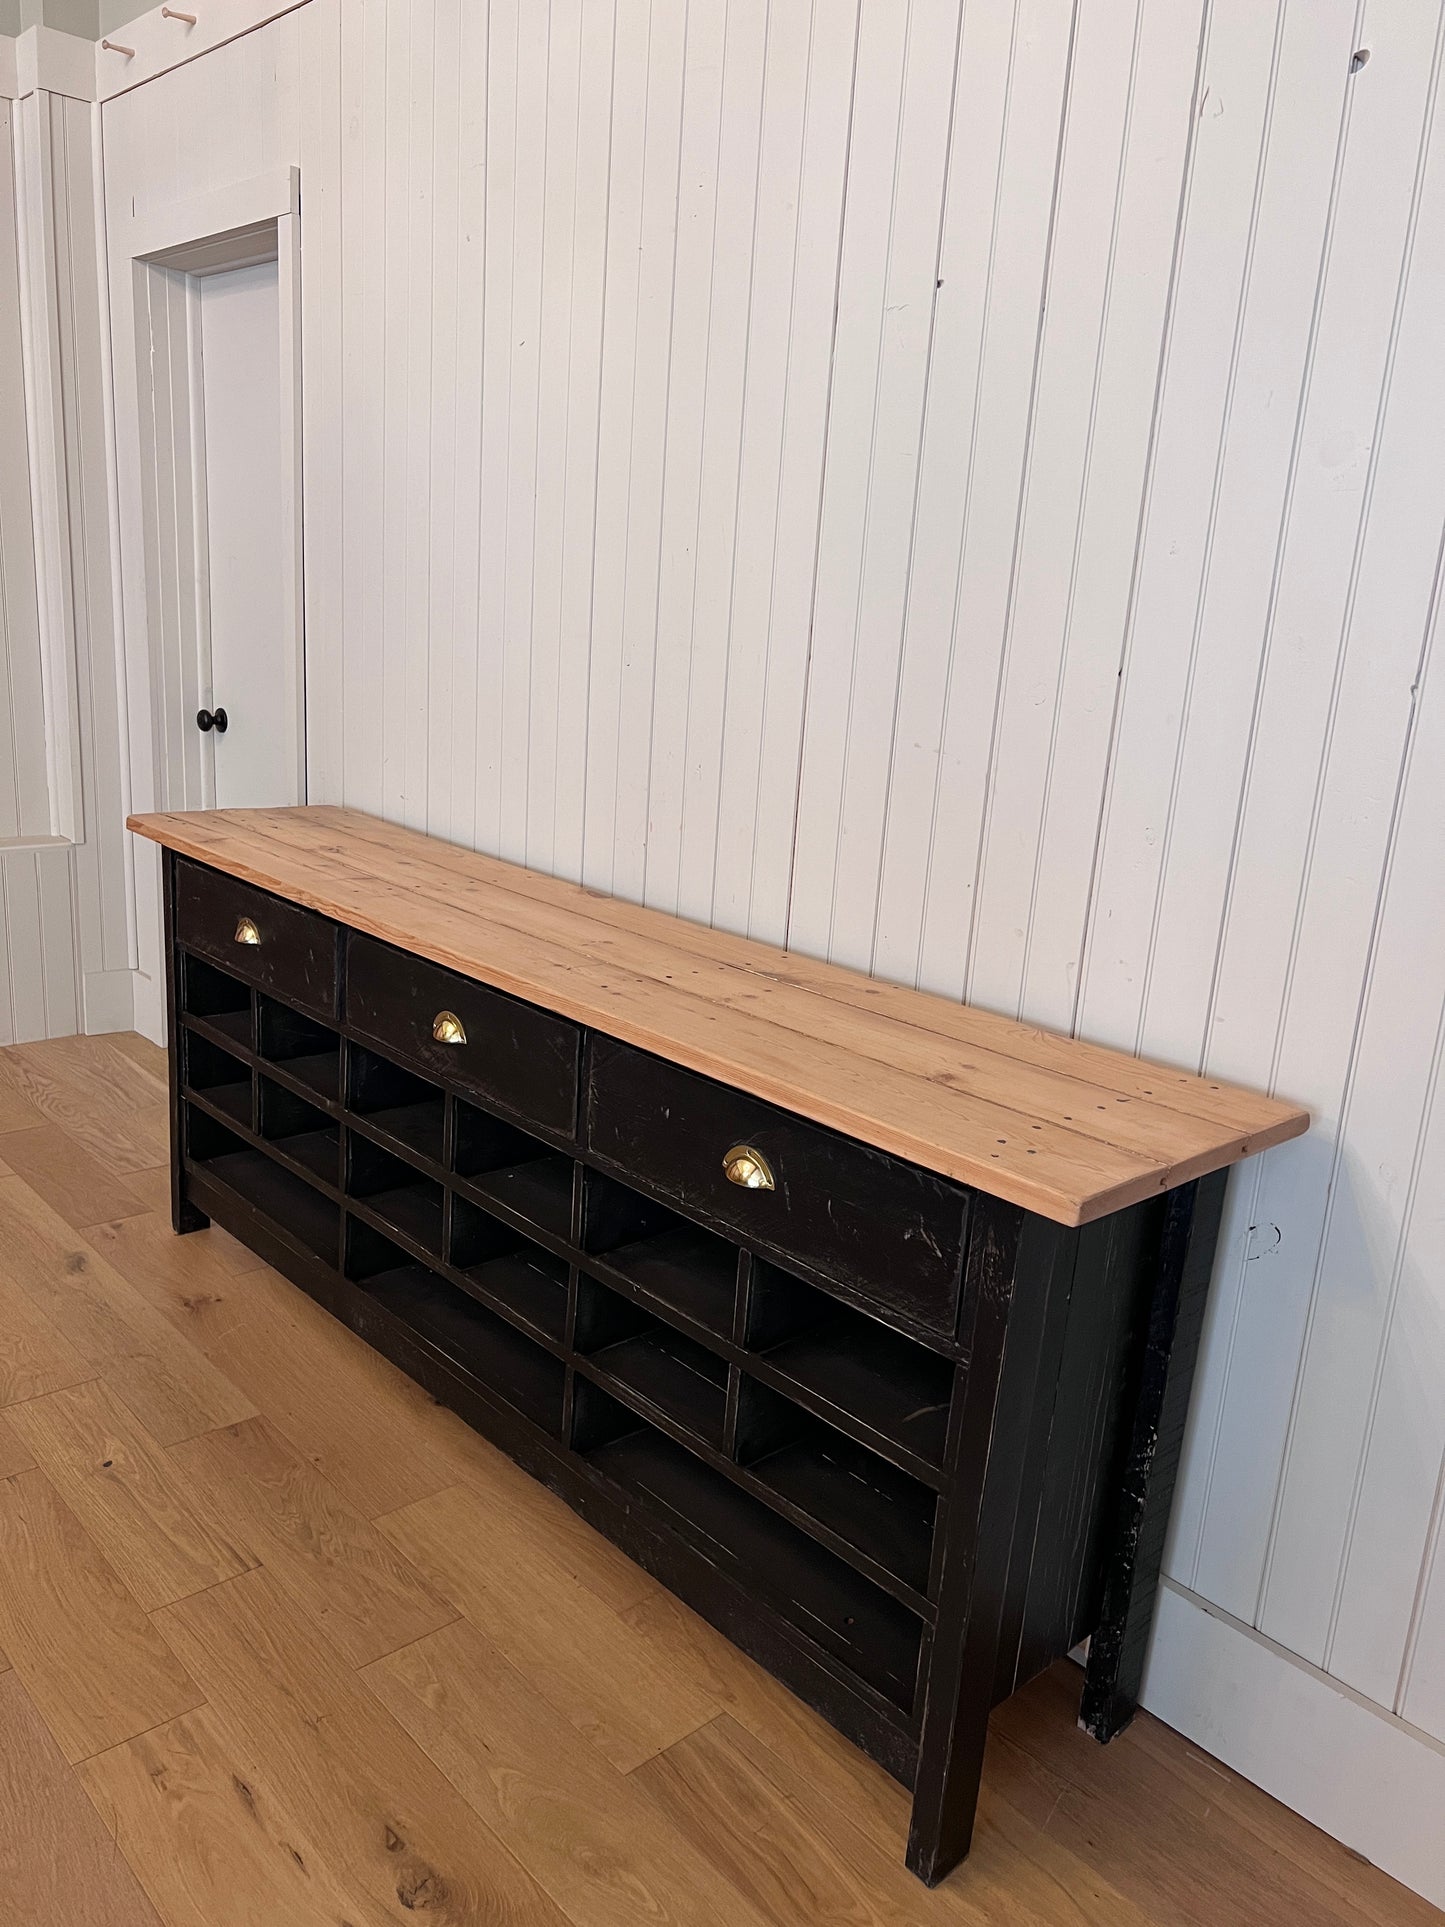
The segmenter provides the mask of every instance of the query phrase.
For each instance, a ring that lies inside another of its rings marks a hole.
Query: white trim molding
[[[34,26],[17,37],[0,36],[0,97],[19,100],[39,91],[89,102],[96,100],[95,47],[91,41],[44,26]]]
[[[113,239],[130,257],[189,272],[203,271],[209,264],[200,251],[226,243],[225,266],[240,265],[230,244],[250,230],[268,226],[280,218],[300,214],[300,169],[292,165],[161,205],[114,232]],[[265,259],[275,252],[273,246],[266,248]]]
[[[1445,1746],[1176,1583],[1166,1580],[1161,1586],[1142,1700],[1150,1712],[1236,1771],[1434,1904],[1445,1908]]]
[[[79,37],[44,26],[33,26],[16,40],[17,80],[17,97],[22,98],[33,92],[42,91],[88,102],[96,99],[95,57],[93,43]]]
[[[85,833],[76,653],[71,507],[65,444],[64,383],[59,280],[60,242],[56,222],[56,116],[60,111],[50,90],[38,89],[21,97],[16,118],[16,202],[22,334],[43,684],[43,699],[51,833],[70,843],[83,842]]]
[[[201,278],[262,259],[278,262],[283,423],[291,428],[291,456],[281,484],[291,687],[289,754],[298,802],[307,795],[302,557],[300,284],[301,280],[300,171],[294,164],[159,205],[138,216],[111,222],[109,232],[117,422],[117,491],[123,540],[141,565],[125,573],[124,590],[133,779],[138,807],[196,808],[214,803],[210,765],[193,720],[201,701],[208,701],[209,609],[204,439],[200,434],[197,337]],[[137,917],[158,935],[150,867],[137,873]],[[162,521],[160,504],[167,504],[175,525]],[[133,698],[142,686],[149,691],[144,705]]]

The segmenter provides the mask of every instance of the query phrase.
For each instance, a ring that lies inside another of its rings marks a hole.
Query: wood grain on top
[[[1127,1055],[670,916],[343,808],[311,807],[159,814],[130,818],[132,831],[396,945],[1066,1224],[1079,1225],[1304,1132],[1309,1115],[1298,1106]]]

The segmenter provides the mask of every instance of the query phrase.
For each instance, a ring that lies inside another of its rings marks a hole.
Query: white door
[[[225,714],[226,728],[204,732],[214,763],[214,795],[217,807],[257,807],[299,802],[294,751],[294,639],[288,619],[285,465],[293,455],[283,431],[282,334],[278,263],[272,260],[204,276],[198,284],[209,611],[209,664],[200,664],[204,709]]]

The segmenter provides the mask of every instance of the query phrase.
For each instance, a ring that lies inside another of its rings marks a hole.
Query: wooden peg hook
[[[115,52],[129,59],[135,56],[135,49],[107,39],[102,39],[101,44],[102,49]]]
[[[194,27],[197,23],[197,16],[192,13],[177,10],[164,6],[161,9],[162,17],[179,21]]]

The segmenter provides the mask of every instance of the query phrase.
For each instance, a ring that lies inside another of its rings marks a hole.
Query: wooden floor
[[[175,1239],[166,1214],[164,1059],[138,1038],[73,1039],[0,1051],[0,1917],[30,1927],[371,1927],[387,1922],[625,1927],[871,1927],[871,1923],[1177,1923],[1398,1927],[1445,1918],[1146,1716],[1107,1750],[1075,1729],[1079,1674],[1059,1666],[995,1715],[973,1856],[931,1895],[902,1869],[905,1793],[530,1480],[219,1230]]]

